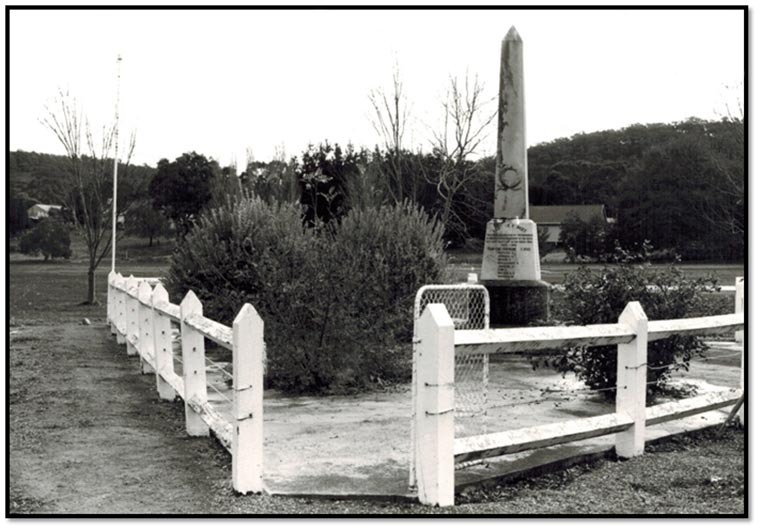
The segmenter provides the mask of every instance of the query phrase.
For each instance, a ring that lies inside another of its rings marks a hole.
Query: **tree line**
[[[539,205],[604,204],[609,217],[617,219],[610,227],[585,227],[576,220],[567,220],[566,241],[573,240],[575,250],[592,257],[601,255],[615,243],[630,249],[648,240],[655,250],[675,252],[685,259],[735,260],[743,258],[745,221],[744,119],[701,120],[693,119],[670,124],[634,125],[618,130],[579,134],[533,146],[528,151],[531,204]],[[495,158],[490,156],[477,159],[449,157],[437,150],[428,153],[390,146],[362,149],[326,142],[310,146],[298,157],[286,158],[283,153],[269,162],[249,160],[245,168],[225,167],[199,153],[186,153],[172,161],[160,160],[156,167],[121,165],[119,195],[124,197],[128,229],[148,239],[167,234],[170,222],[180,240],[202,209],[222,203],[226,194],[247,191],[270,201],[300,202],[306,223],[339,219],[355,206],[412,201],[444,221],[446,240],[454,247],[483,237],[485,225],[493,213]],[[71,171],[66,157],[18,151],[10,153],[9,231],[13,234],[25,227],[24,212],[34,202],[60,204],[65,176]],[[600,233],[604,233],[585,244],[589,232]],[[110,184],[110,170],[106,169],[105,188]],[[79,217],[84,206],[74,204]],[[457,179],[442,177],[454,173]]]

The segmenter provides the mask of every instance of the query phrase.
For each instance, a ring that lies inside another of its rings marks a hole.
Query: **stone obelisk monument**
[[[487,224],[480,281],[489,291],[491,310],[490,318],[493,326],[523,325],[548,318],[549,283],[541,281],[537,228],[535,223],[529,219],[528,182],[523,70],[523,43],[516,29],[512,27],[502,42],[498,110],[498,140],[496,164],[494,218]]]

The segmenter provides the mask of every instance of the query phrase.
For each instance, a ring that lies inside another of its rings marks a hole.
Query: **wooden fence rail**
[[[676,335],[705,335],[744,330],[743,282],[736,281],[736,313],[698,318],[650,321],[637,301],[629,303],[615,324],[582,326],[470,330],[456,330],[444,304],[429,304],[417,323],[419,347],[415,401],[414,466],[419,499],[424,504],[444,506],[453,505],[455,464],[607,435],[615,433],[615,450],[620,457],[629,458],[643,454],[646,427],[730,406],[738,402],[743,392],[744,366],[743,332],[737,336],[742,346],[742,371],[739,388],[707,393],[696,397],[646,408],[647,343]],[[615,413],[527,428],[455,439],[454,422],[454,355],[464,353],[499,354],[576,346],[613,345],[618,347],[616,407]],[[743,406],[739,421],[744,425]]]
[[[209,436],[212,432],[232,455],[232,488],[241,493],[263,492],[263,385],[265,354],[262,319],[250,304],[245,304],[236,317],[231,328],[203,316],[202,304],[191,290],[179,305],[170,303],[167,291],[156,278],[125,278],[119,273],[111,272],[108,277],[107,320],[118,343],[127,345],[127,354],[139,356],[142,374],[155,374],[157,391],[161,399],[173,400],[178,396],[185,402],[186,432],[192,436]],[[232,351],[232,406],[226,415],[209,401],[204,340],[207,338]],[[172,347],[172,322],[180,327],[182,375],[176,374]]]

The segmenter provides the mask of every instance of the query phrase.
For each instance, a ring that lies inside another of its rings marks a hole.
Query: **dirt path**
[[[124,359],[123,346],[117,346],[100,322],[93,326],[77,325],[37,326],[11,328],[9,405],[10,409],[10,512],[15,513],[158,513],[170,511],[176,513],[209,512],[210,484],[216,489],[226,490],[229,480],[229,460],[223,449],[212,439],[188,439],[183,430],[183,410],[180,404],[158,403],[151,376],[140,375],[135,364]]]

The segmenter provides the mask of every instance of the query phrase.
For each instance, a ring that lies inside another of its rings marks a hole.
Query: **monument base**
[[[490,323],[492,328],[526,326],[535,322],[548,320],[551,284],[540,280],[481,280],[481,284],[485,286],[488,291],[490,300]]]
[[[481,283],[488,289],[490,300],[490,322],[492,327],[526,326],[537,321],[546,321],[549,316],[549,306],[550,284],[540,280],[540,262],[538,250],[537,226],[531,219],[493,219],[487,224],[481,272]]]

